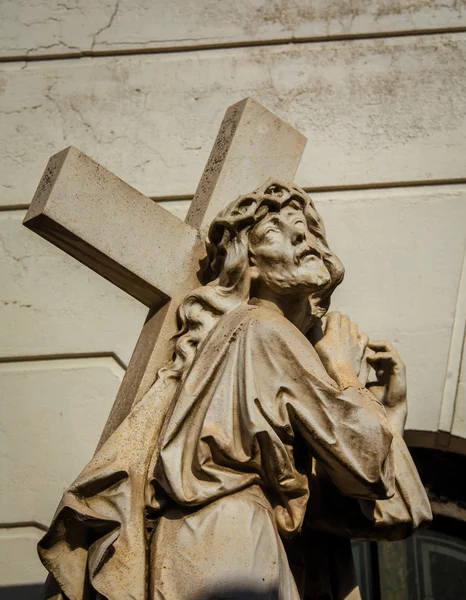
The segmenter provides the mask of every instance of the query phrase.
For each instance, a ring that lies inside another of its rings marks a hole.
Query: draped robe
[[[429,503],[415,467],[400,434],[393,432],[382,405],[364,387],[340,390],[327,373],[312,345],[296,327],[280,314],[260,306],[245,305],[223,316],[201,345],[187,375],[178,386],[157,382],[106,442],[63,497],[50,528],[39,545],[40,558],[56,580],[62,596],[74,600],[93,598],[95,590],[110,600],[206,600],[214,598],[277,600],[326,597],[335,600],[359,598],[348,539],[401,539],[431,518]],[[154,524],[149,536],[148,523]]]

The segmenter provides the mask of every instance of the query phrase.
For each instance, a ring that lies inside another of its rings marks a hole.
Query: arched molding
[[[442,431],[405,430],[404,438],[408,446],[412,448],[424,448],[450,452],[457,454],[466,455],[466,438],[452,435]]]

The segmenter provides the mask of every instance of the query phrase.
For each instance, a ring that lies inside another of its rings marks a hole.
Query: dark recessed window
[[[433,506],[434,518],[431,528],[418,531],[410,538],[397,542],[353,542],[353,553],[358,579],[363,600],[460,600],[466,597],[466,518],[466,457],[436,450],[420,449],[415,448],[411,451]]]

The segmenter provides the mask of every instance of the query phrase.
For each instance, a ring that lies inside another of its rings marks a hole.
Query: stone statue
[[[324,226],[309,196],[300,187],[271,180],[253,193],[240,197],[217,215],[210,228],[200,287],[187,295],[178,308],[179,331],[174,341],[173,361],[158,371],[154,385],[103,445],[63,497],[50,528],[38,546],[41,559],[57,583],[55,598],[127,600],[211,600],[215,598],[255,600],[342,599],[360,597],[355,580],[349,539],[400,540],[431,519],[430,505],[402,437],[407,412],[405,369],[396,351],[386,342],[369,340],[347,316],[328,311],[332,292],[343,279],[344,267],[327,245]],[[371,367],[376,375],[367,378]]]

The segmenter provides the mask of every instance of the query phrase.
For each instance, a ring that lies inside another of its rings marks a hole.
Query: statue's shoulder
[[[246,331],[260,335],[262,338],[267,337],[275,338],[284,332],[290,332],[300,333],[288,319],[278,312],[256,304],[244,304],[230,312],[222,318],[217,329],[239,330]]]

